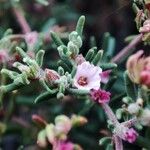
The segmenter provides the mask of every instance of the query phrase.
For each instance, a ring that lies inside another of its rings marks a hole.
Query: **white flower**
[[[74,86],[78,88],[79,89],[86,90],[95,89],[99,89],[101,80],[100,73],[102,73],[102,69],[100,67],[94,66],[95,65],[88,63],[90,62],[83,62],[83,63],[77,66],[77,70],[74,78]]]

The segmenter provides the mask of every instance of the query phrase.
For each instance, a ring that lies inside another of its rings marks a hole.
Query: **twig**
[[[30,124],[26,121],[21,118],[17,117],[13,116],[15,117],[12,117],[12,121],[26,128],[30,128]]]
[[[122,123],[123,125],[129,128],[137,123],[137,121],[138,121],[136,117],[134,118]]]
[[[115,115],[111,109],[108,104],[102,104],[102,106],[109,120],[110,119],[114,124],[115,125],[119,124],[119,123]]]
[[[13,7],[12,10],[19,24],[22,29],[22,31],[24,34],[32,31],[31,30],[31,29],[23,14],[21,10],[19,8]]]
[[[123,148],[122,139],[116,135],[114,135],[115,149],[116,150],[123,150]]]
[[[124,48],[113,58],[112,57],[112,62],[117,63],[125,56],[130,52],[132,52],[132,49],[138,44],[142,41],[142,36],[144,35],[140,34],[138,35],[136,36],[138,37],[136,37]]]

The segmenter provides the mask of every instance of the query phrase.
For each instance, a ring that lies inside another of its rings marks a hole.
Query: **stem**
[[[136,124],[138,120],[137,120],[136,116],[135,118],[133,118],[127,121],[122,123],[124,126],[129,128],[135,124]]]
[[[10,35],[6,37],[10,39],[10,40],[19,39],[24,39],[25,38],[24,34],[13,34],[15,35]]]
[[[13,7],[12,9],[13,13],[15,16],[19,24],[22,29],[22,31],[25,35],[25,33],[31,32],[31,29],[23,14],[21,10],[20,9],[20,8]]]
[[[16,95],[18,93],[14,92],[13,92],[10,99],[9,105],[7,110],[8,110],[6,113],[5,117],[5,121],[4,122],[8,123],[8,122],[11,118],[15,109],[15,105]]]
[[[119,124],[119,123],[115,115],[112,110],[109,106],[108,104],[102,104],[102,106],[107,116],[113,123],[115,125]]]
[[[1,74],[1,84],[0,85],[5,85],[6,81],[6,75],[5,74]],[[4,92],[0,92],[0,108],[2,105],[3,98],[4,96]],[[2,68],[6,68],[6,64],[4,63]]]
[[[115,146],[115,150],[123,150],[123,148],[122,139],[116,135],[114,137]]]
[[[143,34],[142,36],[142,34],[138,34],[140,35],[136,35],[138,36],[134,38],[136,39],[134,39],[124,48],[113,58],[112,57],[112,62],[117,63],[125,56],[130,52],[134,51],[132,50],[136,45],[142,41]]]

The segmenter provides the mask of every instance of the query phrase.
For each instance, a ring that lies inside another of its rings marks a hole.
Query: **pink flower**
[[[140,27],[139,32],[142,33],[149,33],[150,31],[150,19],[149,19],[145,21],[143,25],[143,27]]]
[[[109,102],[111,93],[104,90],[98,89],[99,90],[91,89],[90,94],[91,98],[95,101],[101,104]]]
[[[74,148],[74,144],[71,142],[60,142],[56,144],[58,145],[54,147],[53,150],[73,150]]]
[[[149,89],[150,87],[150,67],[146,66],[148,67],[144,67],[146,68],[141,72],[140,77],[140,83],[147,86]],[[150,58],[149,57],[149,59],[150,59]]]
[[[111,71],[112,70],[108,70],[104,71],[100,74],[101,80],[102,83],[106,84],[109,80],[110,75]]]
[[[125,133],[125,140],[129,142],[130,143],[136,142],[134,141],[137,139],[138,133],[132,128],[128,129]]]
[[[74,78],[74,86],[78,88],[79,89],[85,90],[89,90],[94,88],[95,89],[99,89],[101,80],[101,77],[99,75],[102,71],[103,70],[99,67],[95,66],[94,65],[89,63],[90,62],[83,62],[83,63],[77,66],[77,70]]]

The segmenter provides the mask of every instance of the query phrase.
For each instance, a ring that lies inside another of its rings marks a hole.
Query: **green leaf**
[[[64,44],[57,34],[56,33],[51,31],[51,37],[55,44],[58,46],[64,45]]]
[[[117,64],[113,63],[101,63],[99,66],[104,70],[109,70],[117,68]]]
[[[98,52],[92,61],[92,62],[94,65],[98,65],[102,58],[103,54],[103,50],[99,50]]]
[[[99,145],[106,145],[110,143],[112,139],[110,138],[112,137],[104,137],[99,140]]]
[[[49,2],[46,0],[36,0],[37,2],[45,6],[49,5]]]
[[[38,53],[36,55],[36,60],[37,64],[41,67],[43,63],[43,59],[45,52],[44,50],[42,50],[38,51]]]
[[[97,49],[97,47],[94,47],[90,49],[87,53],[85,57],[86,61],[87,61],[91,62],[94,57],[96,52],[95,52]]]
[[[35,99],[34,103],[40,103],[48,100],[53,97],[56,97],[56,94],[52,94],[48,91],[46,92],[45,92],[41,94]]]
[[[128,97],[129,96],[130,97],[134,100],[136,100],[137,96],[138,91],[137,93],[136,89],[135,84],[131,81],[128,75],[128,74],[127,70],[124,74],[124,75],[125,89]]]
[[[76,32],[81,36],[82,36],[83,29],[85,21],[85,16],[81,16],[78,21],[76,28]]]

